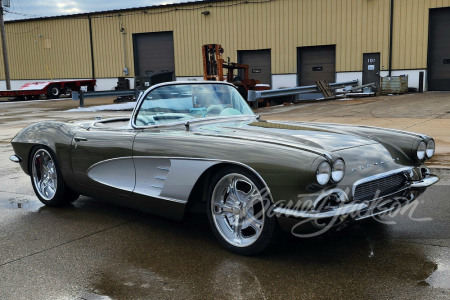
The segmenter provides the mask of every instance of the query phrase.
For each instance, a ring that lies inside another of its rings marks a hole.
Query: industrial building
[[[11,21],[6,22],[7,45],[13,90],[26,82],[53,79],[97,79],[97,90],[109,90],[116,86],[118,77],[128,77],[133,85],[135,76],[148,76],[162,72],[173,72],[175,80],[201,80],[203,75],[201,46],[205,44],[220,44],[224,49],[224,57],[236,62],[250,65],[250,76],[276,88],[307,85],[319,79],[334,82],[358,79],[363,83],[373,82],[381,76],[394,75],[409,75],[409,87],[419,88],[419,73],[424,72],[423,89],[428,90],[450,90],[450,0],[225,0],[221,1],[201,1],[176,4]],[[5,89],[3,63],[0,63],[0,88]]]

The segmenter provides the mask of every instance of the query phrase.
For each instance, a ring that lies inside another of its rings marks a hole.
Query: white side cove
[[[92,179],[102,184],[120,189],[129,192],[133,192],[137,194],[159,198],[180,203],[186,203],[193,188],[198,179],[206,169],[220,162],[218,161],[208,160],[149,157],[124,157],[100,162],[91,167],[88,171],[88,176]]]

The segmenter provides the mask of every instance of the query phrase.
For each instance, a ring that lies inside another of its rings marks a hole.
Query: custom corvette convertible
[[[212,231],[222,246],[236,253],[249,254],[260,252],[273,243],[279,229],[290,231],[295,234],[319,234],[330,228],[338,228],[350,222],[385,214],[413,201],[429,186],[439,181],[423,163],[434,155],[435,141],[429,136],[396,130],[359,126],[302,122],[266,121],[255,115],[233,85],[220,82],[171,82],[153,86],[140,95],[131,117],[96,120],[76,123],[41,122],[21,130],[11,142],[15,153],[9,159],[20,164],[24,172],[29,175],[36,195],[45,205],[58,206],[73,202],[81,195],[101,198],[126,206],[175,219],[182,219],[188,212],[203,212],[207,214]]]

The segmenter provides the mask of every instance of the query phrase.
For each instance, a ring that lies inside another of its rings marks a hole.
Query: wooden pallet
[[[316,84],[319,90],[323,95],[325,99],[335,99],[336,97],[336,95],[333,90],[332,91],[329,85],[325,80],[320,80],[322,81],[316,81]]]

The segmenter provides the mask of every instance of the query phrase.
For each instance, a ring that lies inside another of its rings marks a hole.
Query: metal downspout
[[[92,26],[92,20],[90,16],[88,16],[89,28],[90,45],[91,59],[91,65],[92,79],[95,79],[95,69],[94,56],[93,43]]]
[[[392,60],[393,42],[393,33],[394,7],[394,0],[391,0],[390,3],[391,4],[390,11],[390,31],[389,50],[389,75],[387,76],[391,76],[392,74]]]

